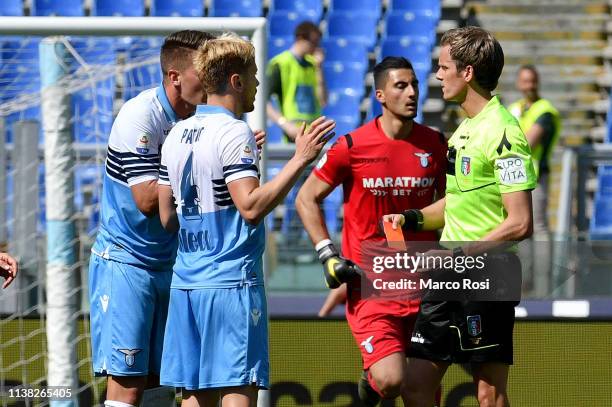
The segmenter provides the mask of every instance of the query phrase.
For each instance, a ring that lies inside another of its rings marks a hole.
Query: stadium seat
[[[428,77],[431,70],[431,49],[429,44],[423,41],[416,41],[409,37],[388,37],[383,40],[379,60],[387,56],[402,56],[408,59],[412,64],[419,81],[420,99],[422,104],[427,96],[428,84]]]
[[[263,15],[262,0],[211,0],[208,16],[212,17],[259,17]]]
[[[367,70],[368,58],[368,53],[367,49],[363,43],[351,39],[343,38],[329,38],[324,40],[322,46],[325,52],[325,60],[329,62],[349,62],[363,64]]]
[[[356,97],[362,97],[364,92],[364,80],[366,72],[363,66],[359,64],[345,64],[338,62],[323,62],[323,69],[327,87],[330,92],[347,93],[355,96]]]
[[[332,11],[328,18],[327,37],[330,38],[338,37],[350,39],[364,44],[368,50],[372,50],[377,40],[377,25],[378,19],[375,15],[355,12],[350,12]]]
[[[379,0],[331,0],[330,5],[330,10],[334,11],[347,12],[360,12],[366,14],[370,14],[378,19],[381,15],[381,5],[383,3]]]
[[[160,84],[162,79],[161,70],[159,64],[159,51],[163,41],[163,37],[135,37],[129,45],[126,54],[127,61],[140,65],[125,72],[124,77],[124,86],[123,99],[128,100],[134,97],[142,91],[156,86]]]
[[[607,197],[604,199],[601,198],[594,201],[593,211],[590,223],[590,235],[592,240],[612,240],[612,200]]]
[[[295,29],[301,22],[309,20],[305,17],[295,12],[279,11],[275,11],[270,13],[268,17],[269,25],[269,37],[294,37]]]
[[[271,10],[289,12],[294,12],[317,24],[321,19],[323,12],[323,5],[321,0],[272,0],[271,5]]]
[[[435,18],[439,20],[441,15],[441,0],[390,0],[389,9],[390,12],[403,11],[427,11],[432,13]]]
[[[335,92],[329,92],[327,104],[323,110],[323,114],[334,119],[340,116],[352,116],[359,117],[360,110],[361,98],[355,95]]]
[[[389,37],[395,36],[402,37],[421,37],[426,36],[430,41],[430,45],[435,42],[436,27],[438,21],[431,12],[423,11],[416,11],[412,12],[393,12],[387,15],[385,19],[385,29],[384,36]]]
[[[24,16],[23,2],[22,0],[4,0],[0,2],[0,16]]]
[[[282,144],[283,140],[283,132],[281,128],[270,120],[267,120],[267,128],[266,143],[271,144]]]
[[[84,8],[83,10],[82,0],[33,0],[31,7],[31,15],[36,16],[84,16]]]
[[[113,119],[113,103],[115,92],[115,78],[112,74],[107,77],[96,81],[93,86],[89,86],[74,93],[72,97],[74,124],[73,130],[75,141],[82,143],[105,143],[110,133]],[[115,44],[114,39],[97,37],[77,37],[71,39],[71,43],[81,58],[97,72],[104,72],[95,66],[114,66],[116,61]],[[75,63],[75,70],[83,67]]]
[[[598,168],[597,176],[598,182],[598,187],[595,198],[603,198],[610,199],[612,196],[612,167],[608,166],[602,166]]]
[[[145,15],[145,9],[144,0],[91,0],[95,2],[92,6],[92,14],[99,16],[132,16],[136,17]]]
[[[200,17],[204,16],[204,8],[202,0],[151,0],[150,15],[155,16],[169,16],[192,17]]]
[[[292,36],[283,36],[281,37],[268,37],[268,58],[270,59],[279,54],[289,49],[293,43],[294,37]]]
[[[13,102],[19,106],[19,100],[31,94],[37,94],[40,90],[39,47],[40,39],[35,37],[15,37],[0,41],[0,103]],[[35,120],[40,122],[40,108],[36,100],[33,104],[24,103],[22,108],[17,107],[14,111],[5,117],[6,141],[12,143],[13,125],[16,121],[26,120]],[[40,140],[42,143],[42,130]]]

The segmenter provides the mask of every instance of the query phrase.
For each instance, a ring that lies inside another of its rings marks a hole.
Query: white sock
[[[107,407],[136,407],[136,406],[126,403],[118,401],[107,400],[104,402],[104,406]]]
[[[175,387],[162,386],[154,388],[150,389],[146,389],[143,394],[142,401],[140,407],[176,407],[175,394]]]

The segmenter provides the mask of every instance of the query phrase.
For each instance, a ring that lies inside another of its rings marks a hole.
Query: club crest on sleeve
[[[469,157],[462,157],[461,168],[461,173],[465,176],[469,175],[471,171],[471,158]]]
[[[149,152],[150,146],[150,136],[146,134],[141,134],[138,138],[136,145],[136,151],[141,154],[146,154]]]

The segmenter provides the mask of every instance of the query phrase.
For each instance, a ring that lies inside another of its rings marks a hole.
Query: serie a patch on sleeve
[[[527,174],[525,162],[521,157],[517,157],[498,158],[495,162],[499,175],[500,182],[505,185],[510,185],[526,183],[527,181]]]

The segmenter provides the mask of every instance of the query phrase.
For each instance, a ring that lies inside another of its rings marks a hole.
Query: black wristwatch
[[[466,255],[462,248],[460,247],[456,247],[452,249],[452,256],[453,258],[460,257],[466,257]]]

